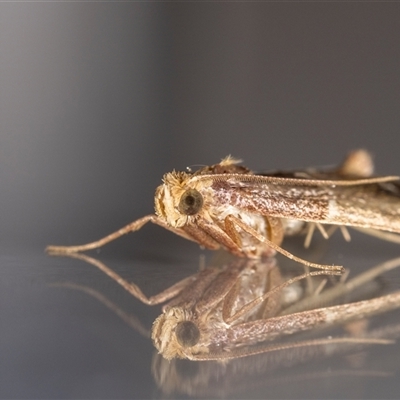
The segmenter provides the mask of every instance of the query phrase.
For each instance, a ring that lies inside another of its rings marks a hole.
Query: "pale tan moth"
[[[300,259],[280,247],[284,237],[308,230],[306,245],[310,241],[314,227],[318,228],[325,237],[329,236],[323,225],[340,226],[348,239],[347,226],[354,227],[372,235],[400,243],[400,212],[400,188],[397,176],[372,177],[373,165],[370,155],[363,149],[350,154],[340,167],[332,170],[320,171],[312,169],[290,173],[257,174],[245,167],[237,164],[241,161],[227,157],[218,164],[202,168],[195,172],[172,172],[164,175],[162,184],[155,191],[155,214],[145,216],[101,239],[91,243],[75,246],[48,246],[47,252],[72,253],[97,248],[129,232],[137,231],[149,221],[199,244],[205,248],[215,250],[222,247],[237,256],[255,259],[278,252],[305,265],[330,270],[343,271],[343,267],[317,264]]]

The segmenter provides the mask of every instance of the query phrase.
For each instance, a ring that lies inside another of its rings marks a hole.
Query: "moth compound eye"
[[[194,215],[198,213],[201,209],[203,205],[203,198],[201,194],[195,189],[189,189],[185,191],[180,200],[178,208],[181,213],[187,215]]]
[[[197,344],[200,338],[200,332],[197,326],[193,322],[189,321],[184,321],[178,323],[176,327],[176,331],[175,332],[178,343],[184,348],[191,347]]]

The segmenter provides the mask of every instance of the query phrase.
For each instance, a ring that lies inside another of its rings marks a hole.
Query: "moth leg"
[[[284,238],[284,229],[280,218],[277,218],[268,216],[264,216],[265,219],[267,223],[268,238],[269,237],[271,241],[278,245],[280,245],[282,242]]]
[[[172,228],[172,227],[155,215],[148,215],[137,220],[123,227],[117,231],[110,234],[96,241],[89,243],[81,245],[73,246],[57,246],[51,245],[46,248],[46,252],[51,253],[72,253],[90,250],[101,247],[106,244],[130,232],[136,231],[143,227],[146,223],[151,222],[175,233],[189,240],[197,241],[194,239],[181,229]]]
[[[332,225],[328,230],[328,234],[329,238],[332,236],[335,231],[339,228],[345,241],[349,242],[351,241],[351,237],[349,232],[346,226],[342,225]]]
[[[317,227],[324,239],[329,239],[329,236],[322,224],[313,222],[309,222],[311,223],[308,223],[308,229],[306,237],[304,242],[304,246],[305,248],[309,248],[315,228]]]
[[[346,226],[342,225],[338,228],[340,228],[342,235],[345,241],[349,242],[351,241],[351,237],[349,232]]]
[[[212,250],[217,250],[221,247],[219,243],[211,236],[205,231],[194,226],[187,225],[180,229],[185,232],[187,236],[185,237],[197,243],[202,247]]]
[[[284,231],[281,223],[278,218],[269,217],[265,217],[267,225],[267,229],[269,240],[273,242],[277,245],[281,243],[283,239]],[[237,248],[242,254],[246,252],[243,250],[242,241],[238,232],[236,228],[235,223],[229,214],[224,221],[225,232],[229,237],[236,245]],[[275,251],[269,247],[264,250],[262,255],[267,256],[275,255]],[[246,256],[253,256],[253,254],[246,254]]]
[[[146,296],[136,284],[129,282],[121,277],[121,276],[108,267],[103,263],[96,259],[80,253],[71,253],[66,256],[82,260],[94,266],[110,277],[114,281],[124,288],[128,292],[143,303],[147,305],[154,305],[162,303],[176,296],[190,283],[196,279],[196,275],[185,278],[163,291],[156,295],[149,297]]]
[[[234,241],[238,248],[242,248],[242,241],[239,235],[239,234],[231,220],[227,217],[226,217],[224,221],[225,232],[227,233],[230,238]]]
[[[266,238],[251,227],[238,218],[231,215],[227,217],[231,218],[234,223],[250,235],[262,243],[270,247],[288,258],[307,266],[321,269],[334,272],[333,274],[337,274],[339,275],[343,273],[345,269],[341,266],[329,265],[318,264],[307,261],[296,256],[285,250],[276,244]]]
[[[325,240],[329,239],[329,236],[326,231],[322,224],[318,223],[315,223],[316,226]]]
[[[243,252],[241,245],[240,247],[236,241],[226,232],[222,229],[202,219],[198,219],[197,224],[201,230],[211,237],[218,243],[224,247],[228,250],[233,254],[240,257],[249,256]]]
[[[304,246],[305,248],[309,248],[312,238],[313,234],[315,230],[315,224],[313,223],[308,223],[307,229],[307,233],[304,242]]]

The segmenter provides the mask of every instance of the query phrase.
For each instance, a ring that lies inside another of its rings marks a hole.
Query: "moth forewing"
[[[215,176],[201,176],[192,178],[193,183],[208,181],[207,194],[207,203],[215,219],[225,218],[227,213],[218,213],[219,209],[237,208],[236,215],[241,215],[241,212],[271,217],[299,220],[307,222],[317,222],[325,224],[335,224],[362,227],[400,232],[400,198],[389,191],[382,188],[379,184],[395,181],[399,178],[393,176],[352,180],[321,180],[280,178],[249,175],[217,175]]]

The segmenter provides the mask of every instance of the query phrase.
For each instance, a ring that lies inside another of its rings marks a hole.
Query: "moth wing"
[[[268,216],[328,224],[344,225],[383,230],[400,233],[400,186],[395,177],[381,177],[365,179],[332,181],[309,179],[276,178],[269,176],[253,176],[254,179],[227,179],[229,190],[236,193],[237,206],[244,210]]]

